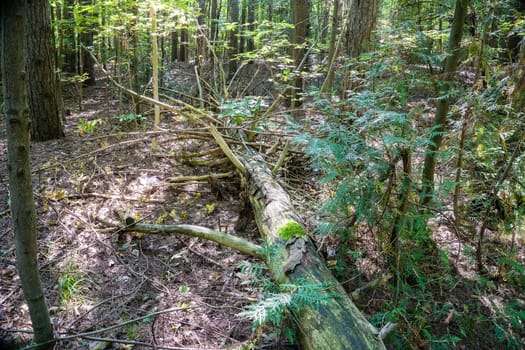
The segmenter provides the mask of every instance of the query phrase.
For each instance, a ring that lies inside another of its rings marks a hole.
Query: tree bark
[[[288,104],[293,108],[301,105],[301,99],[297,96],[303,92],[304,79],[301,73],[303,60],[305,59],[306,50],[305,46],[309,28],[309,0],[291,0],[291,9],[294,27],[292,39],[293,48],[292,55],[294,63],[295,75],[292,88],[288,97]]]
[[[337,57],[337,49],[339,45],[336,45],[338,26],[339,28],[339,16],[340,0],[334,0],[334,3],[331,23],[332,23],[330,36],[328,58],[328,62],[327,75],[325,80],[321,88],[321,93],[332,93],[335,72],[334,69],[335,60]]]
[[[380,0],[352,0],[349,12],[347,34],[347,53],[349,57],[355,57],[359,56],[370,42],[373,31],[375,27],[379,11],[379,6]]]
[[[262,157],[253,151],[248,150],[243,160],[244,164],[249,175],[249,197],[260,233],[268,242],[271,253],[267,258],[267,264],[275,280],[280,283],[286,282],[291,283],[302,281],[319,284],[323,283],[328,285],[331,292],[337,295],[326,304],[318,307],[305,307],[294,315],[299,331],[299,343],[304,350],[386,349],[374,328],[360,312],[342,287],[333,276],[317,253],[316,249],[308,235],[291,237],[283,240],[282,231],[290,222],[301,223],[301,219],[295,210],[288,195],[273,178]]]
[[[4,105],[4,111],[6,122],[8,157],[9,186],[11,202],[11,211],[15,241],[16,262],[24,296],[27,302],[34,333],[34,341],[39,344],[53,340],[53,331],[42,287],[40,281],[37,258],[36,227],[36,216],[33,197],[33,191],[29,158],[30,142],[30,131],[27,101],[27,76],[25,64],[26,55],[25,46],[25,19],[26,1],[12,0],[3,0],[1,6],[0,30],[1,36],[0,51]],[[51,349],[54,343],[50,342],[46,345],[41,345],[37,349]]]
[[[215,46],[216,42],[218,39],[218,27],[220,12],[220,8],[219,10],[217,0],[211,0],[210,5],[210,22],[209,26],[210,30],[209,34],[210,42]]]
[[[247,17],[248,26],[247,28],[249,33],[246,37],[246,41],[247,43],[246,48],[246,52],[250,52],[255,50],[253,34],[255,30],[255,1],[253,0],[248,0]]]
[[[188,59],[188,47],[189,33],[187,28],[182,28],[181,30],[180,37],[180,41],[179,60],[182,62],[186,62]]]
[[[434,195],[434,178],[437,153],[441,146],[449,109],[450,105],[450,98],[446,96],[452,88],[452,83],[454,79],[460,54],[460,47],[465,19],[468,9],[469,0],[457,0],[456,3],[455,11],[448,44],[447,55],[445,62],[443,73],[443,78],[439,92],[436,113],[434,119],[433,131],[427,151],[425,155],[422,177],[422,189],[420,201],[423,206],[428,205]]]
[[[238,38],[239,30],[239,0],[229,0],[229,5],[230,17],[229,22],[235,25],[234,29],[230,31],[229,36],[229,61],[230,59],[229,68],[229,77],[233,77],[237,69],[238,64],[238,60],[235,56],[237,55],[239,48],[239,42]]]
[[[64,137],[63,120],[64,116],[58,78],[56,74],[52,47],[53,37],[50,20],[50,6],[48,0],[27,0],[26,21],[32,25],[28,26],[27,47],[27,73],[32,78],[28,80],[28,93],[29,111],[31,122],[31,139],[35,141],[44,141]]]

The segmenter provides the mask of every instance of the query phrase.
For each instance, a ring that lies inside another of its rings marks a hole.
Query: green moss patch
[[[288,221],[288,222],[278,228],[278,234],[281,239],[286,240],[287,240],[294,236],[301,237],[305,235],[306,233],[305,229],[300,224],[295,221]]]

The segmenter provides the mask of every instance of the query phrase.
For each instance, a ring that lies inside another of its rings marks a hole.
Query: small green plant
[[[65,266],[64,270],[59,278],[59,297],[62,303],[62,304],[66,305],[70,302],[77,301],[80,297],[80,291],[84,288],[85,280],[81,271],[78,270],[78,266],[74,262],[70,262]]]
[[[140,114],[137,114],[132,113],[128,114],[121,114],[115,117],[118,121],[119,123],[124,125],[128,125],[132,123],[137,124],[139,124],[146,120],[146,118]]]
[[[77,125],[78,133],[81,136],[85,134],[93,133],[98,125],[100,125],[104,122],[100,119],[86,120],[82,118],[80,118]]]

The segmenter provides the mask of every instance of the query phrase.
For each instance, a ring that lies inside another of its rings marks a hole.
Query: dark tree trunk
[[[246,38],[248,34],[247,33],[247,9],[244,5],[244,1],[241,1],[240,8],[241,18],[240,25],[241,23],[240,29],[239,46],[238,53],[242,53],[246,52]]]
[[[230,0],[229,5],[230,17],[229,21],[232,23],[235,23],[235,29],[231,30],[229,38],[230,45],[229,60],[230,58],[229,71],[229,76],[232,77],[235,73],[237,69],[238,64],[238,60],[235,56],[238,54],[239,46],[238,40],[239,28],[239,0]]]
[[[255,15],[254,6],[255,8],[254,0],[248,0],[247,18],[248,26],[247,28],[249,33],[248,34],[246,38],[246,51],[250,52],[254,50],[254,44],[253,33],[255,29]]]
[[[210,12],[210,28],[209,37],[211,42],[214,43],[217,41],[218,37],[218,23],[219,19],[220,11],[218,8],[218,5],[217,0],[211,0],[210,7],[211,7]]]
[[[36,220],[29,158],[30,144],[30,132],[27,101],[27,76],[25,64],[26,60],[24,19],[26,1],[14,0],[3,0],[1,4],[0,31],[1,35],[0,50],[5,120],[7,135],[9,186],[11,202],[10,206],[15,240],[16,261],[23,293],[27,302],[34,333],[34,340],[37,344],[53,340],[53,331],[40,279],[37,259]],[[38,349],[53,349],[53,343],[39,346]]]
[[[94,85],[96,81],[95,70],[95,63],[89,52],[81,47],[78,47],[79,52],[78,53],[79,59],[78,66],[77,70],[78,74],[87,74],[87,79],[83,82],[88,85]],[[81,30],[79,37],[80,39],[80,43],[86,47],[91,48],[94,42],[94,30],[90,28],[92,28],[93,24],[85,23],[81,25],[85,28]],[[91,4],[91,0],[81,0],[80,3],[83,7]]]
[[[171,42],[172,40],[171,49],[171,61],[174,62],[178,59],[178,55],[179,39],[179,35],[177,31],[175,29],[171,34]]]
[[[188,30],[187,28],[183,28],[182,30],[181,28],[180,41],[179,60],[182,62],[186,62],[188,58],[188,45],[189,35]]]
[[[31,123],[31,138],[35,141],[44,141],[64,137],[63,122],[63,108],[57,75],[55,69],[52,45],[52,33],[50,21],[50,6],[48,0],[27,0],[26,21],[32,25],[28,26],[27,45],[27,73],[32,78],[28,80],[28,98]]]
[[[59,67],[62,71],[77,74],[77,60],[75,38],[74,23],[73,12],[75,4],[75,0],[64,0],[63,6],[62,21],[63,21],[60,41],[61,61]]]

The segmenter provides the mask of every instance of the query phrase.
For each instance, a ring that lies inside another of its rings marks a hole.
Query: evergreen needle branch
[[[124,229],[127,231],[131,231],[152,234],[168,235],[173,236],[179,234],[209,240],[249,255],[261,258],[265,258],[265,251],[263,247],[237,236],[232,235],[200,226],[184,224],[176,225],[145,224],[141,223],[136,223],[132,217],[127,217]]]

